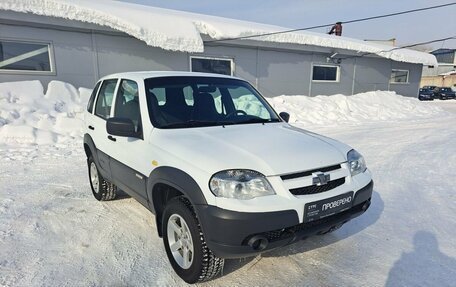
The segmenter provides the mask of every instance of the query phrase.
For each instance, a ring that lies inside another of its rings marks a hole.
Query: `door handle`
[[[110,135],[109,134],[108,139],[115,142],[116,140],[117,139],[112,136]]]
[[[88,127],[90,130],[94,130],[95,128],[93,126],[89,125]]]

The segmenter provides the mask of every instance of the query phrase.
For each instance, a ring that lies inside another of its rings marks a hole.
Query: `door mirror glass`
[[[106,125],[107,133],[111,135],[125,137],[138,137],[138,133],[136,131],[135,126],[132,120],[131,119],[114,117],[112,118],[107,119]]]
[[[290,115],[286,112],[281,112],[279,115],[284,121],[288,123],[290,118]]]

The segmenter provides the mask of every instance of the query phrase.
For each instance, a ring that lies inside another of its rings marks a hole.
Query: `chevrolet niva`
[[[106,76],[97,83],[90,98],[85,117],[84,149],[87,156],[89,178],[93,194],[98,201],[114,200],[118,189],[123,190],[152,212],[155,216],[158,235],[163,238],[165,250],[175,272],[188,283],[208,280],[220,273],[226,258],[248,257],[298,241],[311,235],[328,233],[340,227],[351,219],[360,215],[369,208],[373,187],[372,177],[361,154],[345,144],[288,124],[289,116],[286,112],[278,115],[256,89],[245,80],[229,76],[184,72],[130,72]]]

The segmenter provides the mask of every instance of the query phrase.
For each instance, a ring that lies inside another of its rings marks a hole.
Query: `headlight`
[[[276,194],[265,176],[255,171],[249,170],[228,170],[219,172],[213,175],[209,183],[210,190],[217,196],[220,197],[240,199],[244,200],[262,196],[272,195]]]
[[[351,175],[354,176],[365,171],[367,169],[365,161],[362,155],[360,154],[355,150],[348,151],[347,158],[350,168]]]

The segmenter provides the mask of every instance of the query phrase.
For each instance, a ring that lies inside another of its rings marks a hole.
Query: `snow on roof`
[[[451,71],[439,74],[439,76],[445,76],[456,75],[456,70],[453,70]]]
[[[189,52],[204,52],[204,45],[201,35],[207,35],[214,39],[219,39],[253,35],[264,33],[287,30],[287,28],[276,26],[205,15],[159,8],[117,1],[103,0],[92,1],[85,0],[3,0],[0,3],[0,9],[68,19],[91,23],[109,27],[126,33],[154,47],[159,47],[166,50]],[[397,61],[430,65],[437,65],[436,57],[430,54],[407,49],[391,50],[391,46],[383,45],[345,37],[341,37],[306,31],[273,35],[253,38],[258,41],[310,45],[357,51],[361,55],[369,53]]]

